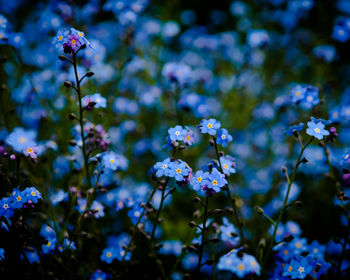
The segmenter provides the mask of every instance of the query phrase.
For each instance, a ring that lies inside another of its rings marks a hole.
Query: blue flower
[[[94,272],[95,273],[91,275],[90,280],[107,280],[108,276],[109,275],[105,273],[100,270],[97,270]]]
[[[57,33],[55,37],[54,37],[52,42],[58,50],[62,50],[63,46],[63,44],[67,41],[69,33],[69,30],[65,29],[59,29]]]
[[[290,93],[291,97],[291,101],[296,104],[300,102],[300,101],[304,99],[306,92],[306,87],[305,87],[301,85],[296,85],[291,91]]]
[[[225,175],[220,172],[215,168],[214,168],[207,178],[208,182],[207,188],[213,190],[214,192],[218,192],[221,190],[219,189],[223,187],[227,184],[227,180],[225,179]]]
[[[233,138],[232,137],[228,132],[226,129],[223,128],[218,131],[218,135],[216,140],[218,144],[220,144],[224,147],[226,147],[228,143],[232,141]]]
[[[236,166],[235,159],[232,157],[228,155],[224,156],[221,156],[220,158],[220,162],[222,169],[223,173],[227,175],[233,174],[236,173]]]
[[[183,129],[183,127],[179,125],[178,125],[173,128],[171,128],[168,130],[169,136],[171,141],[183,141],[184,139],[185,134],[187,133],[186,129]]]
[[[227,242],[232,246],[237,246],[239,243],[240,237],[239,239],[238,231],[233,224],[230,223],[227,217],[224,217],[223,220],[223,224],[224,225],[220,226],[220,239],[225,242]]]
[[[303,279],[313,270],[313,266],[312,265],[307,258],[301,256],[297,256],[294,260],[293,258],[290,263],[285,265],[284,268],[282,275],[291,277],[291,279]]]
[[[315,123],[314,121],[310,121],[307,123],[308,127],[306,131],[306,132],[308,135],[316,137],[319,140],[323,139],[323,137],[330,134],[329,131],[325,130],[325,125],[321,122]]]
[[[100,259],[108,264],[110,264],[114,261],[113,260],[117,258],[117,252],[115,247],[108,247],[104,249],[100,257]]]
[[[47,254],[55,250],[56,245],[57,241],[56,238],[50,238],[52,239],[48,239],[46,243],[42,245],[42,250],[44,254]]]
[[[8,136],[6,140],[6,144],[7,144],[13,148],[16,152],[21,153],[22,153],[25,148],[32,146],[36,146],[35,137],[36,139],[37,134],[35,131],[31,130],[25,130],[21,127],[17,127],[13,129],[13,130]]]
[[[10,198],[6,197],[5,197],[0,200],[0,217],[3,216],[7,217],[8,218],[12,217],[14,213],[14,211],[12,207],[12,204]]]
[[[220,122],[212,118],[208,120],[204,119],[201,121],[200,126],[201,133],[207,133],[213,136],[216,135],[217,131],[221,126],[221,124]]]
[[[34,263],[39,263],[40,261],[39,257],[36,250],[35,249],[31,250],[24,249],[24,253],[31,264]]]
[[[201,170],[198,170],[192,178],[191,177],[190,183],[194,190],[197,191],[201,190],[204,186],[208,184],[207,177],[208,179],[209,173],[210,172],[205,172]]]
[[[169,177],[173,177],[177,180],[175,181],[183,181],[185,176],[188,176],[190,172],[190,169],[188,165],[184,162],[180,160],[176,161],[174,161],[170,163],[169,162],[169,167],[171,170]]]
[[[303,123],[298,124],[300,125],[296,125],[289,127],[290,128],[286,131],[285,132],[288,136],[292,136],[294,131],[300,132],[304,127],[306,125]]]
[[[166,158],[165,160],[161,162],[157,162],[154,166],[154,168],[156,172],[156,176],[159,177],[165,176],[169,176],[171,169],[169,167],[170,162],[171,162],[170,158]]]
[[[128,211],[128,215],[130,218],[132,223],[135,225],[140,218],[144,209],[138,204],[136,205],[135,205],[132,209]],[[141,218],[144,219],[144,216]]]
[[[314,106],[318,104],[319,104],[320,100],[318,96],[318,92],[319,92],[318,88],[308,85],[310,86],[306,86],[306,90],[304,98],[300,101],[300,106],[304,108],[305,109],[310,109]]]
[[[344,27],[346,26],[336,25],[333,30],[332,37],[334,39],[338,41],[343,43],[344,42],[348,40],[350,36],[349,31]]]
[[[114,171],[118,169],[119,166],[118,155],[112,151],[108,152],[106,152],[102,158],[102,160],[103,166]]]
[[[89,106],[92,102],[94,105],[90,107],[97,108],[106,108],[107,104],[107,102],[106,98],[102,97],[100,93],[94,93],[96,94],[84,96],[82,99],[83,108],[84,107],[90,108],[89,107]]]
[[[347,152],[347,153],[343,155],[341,160],[340,162],[340,166],[344,168],[350,169],[350,152]]]
[[[34,187],[28,187],[30,188],[26,188],[23,192],[24,196],[26,196],[27,201],[32,201],[33,203],[37,203],[39,199],[42,199],[42,196],[40,192]]]
[[[237,255],[238,250],[234,249],[221,257],[220,258],[217,266],[219,270],[226,270],[230,271],[235,274],[238,278],[244,278],[246,275],[251,274],[255,274],[260,275],[260,272],[261,268],[259,264],[253,256],[243,253],[243,256],[241,257]]]
[[[320,244],[318,241],[314,240],[308,247],[309,247],[308,250],[309,254],[315,258],[323,258],[324,256],[325,250],[326,252],[326,248],[325,246]]]

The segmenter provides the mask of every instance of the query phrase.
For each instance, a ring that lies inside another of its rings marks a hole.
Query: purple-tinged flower
[[[24,155],[33,159],[37,159],[37,155],[38,149],[37,147],[26,147],[23,151],[23,153]]]

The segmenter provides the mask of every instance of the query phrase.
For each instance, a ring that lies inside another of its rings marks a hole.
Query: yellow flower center
[[[315,128],[314,130],[317,134],[318,132],[319,134],[320,130],[319,128]]]
[[[72,39],[71,42],[74,46],[76,44],[76,40],[74,39]]]
[[[214,126],[210,123],[208,123],[207,127],[210,128],[212,128]]]
[[[189,140],[192,138],[190,136],[186,136],[186,140],[190,141]]]
[[[20,197],[22,196],[17,196],[16,200],[19,202],[19,200],[20,202],[22,198]]]
[[[116,161],[112,158],[108,161],[110,161],[110,163],[114,163]]]
[[[177,175],[178,174],[181,173],[181,169],[179,168],[177,169],[176,170]]]
[[[296,242],[296,246],[297,248],[301,248],[301,243],[299,241],[297,244]]]
[[[295,93],[297,94],[295,95],[300,96],[301,94],[301,92],[299,91]]]
[[[59,36],[58,37],[58,41],[62,41],[63,40],[63,36],[61,35]]]
[[[228,165],[226,164],[223,165],[225,169],[228,169]]]
[[[24,143],[28,140],[24,137],[20,137],[18,140],[19,142],[23,144]]]
[[[32,196],[36,196],[36,195],[35,191],[32,191],[31,194]]]
[[[198,177],[197,180],[197,182],[201,182],[202,181],[202,177]]]
[[[239,270],[243,270],[245,268],[244,263],[243,265],[242,263],[238,265],[238,268]]]
[[[289,251],[288,253],[288,250],[285,250],[283,251],[284,255],[288,255]]]
[[[215,180],[213,180],[212,183],[214,186],[218,184],[219,183]]]
[[[105,255],[109,258],[112,256],[111,252],[109,252]]]
[[[293,266],[289,266],[288,269],[289,272],[291,272],[293,268],[291,267]]]
[[[27,152],[29,153],[33,153],[33,149],[31,148],[27,148]]]
[[[78,32],[78,34],[81,38],[83,36],[81,32]]]
[[[46,245],[48,247],[52,246],[51,245],[51,242],[49,240]]]

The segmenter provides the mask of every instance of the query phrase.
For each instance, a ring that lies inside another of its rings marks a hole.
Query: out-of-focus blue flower
[[[230,223],[227,217],[223,217],[223,225],[220,226],[220,239],[223,241],[228,243],[232,246],[236,246],[238,245],[240,240],[239,236],[238,231],[233,224]]]
[[[220,162],[222,169],[223,173],[227,175],[233,174],[236,173],[236,163],[234,158],[228,155],[225,155],[220,157]]]
[[[328,45],[321,45],[316,47],[315,47],[312,52],[315,57],[322,59],[327,62],[329,63],[333,61],[335,59],[336,55],[336,50],[334,46]]]
[[[292,136],[294,131],[300,132],[304,127],[306,125],[303,123],[298,124],[300,125],[296,125],[289,127],[290,128],[286,131],[285,132],[288,136]]]
[[[90,280],[107,280],[109,277],[109,275],[104,272],[101,271],[101,270],[97,270],[91,275]]]
[[[84,96],[82,99],[82,100],[83,107],[87,107],[90,105],[88,104],[93,104],[92,108],[106,108],[107,102],[106,98],[102,97],[100,93],[94,93],[96,94]]]
[[[270,39],[268,34],[267,31],[263,30],[251,30],[247,35],[247,39],[249,46],[253,48],[257,47],[261,47],[266,46],[269,42]]]
[[[243,253],[243,257],[239,257],[237,254],[238,250],[234,249],[221,257],[220,258],[217,266],[219,270],[226,270],[230,271],[235,274],[238,278],[243,278],[247,275],[249,274],[253,274],[260,275],[260,270],[261,268],[259,264],[253,256]]]
[[[180,241],[176,240],[169,240],[162,242],[162,246],[159,251],[160,254],[168,255],[172,254],[176,256],[178,256],[181,254],[182,250],[182,244]]]
[[[13,130],[8,136],[6,139],[6,144],[7,144],[13,148],[16,152],[21,153],[22,153],[22,151],[28,147],[32,146],[36,146],[36,140],[37,134],[35,131],[31,130],[26,130],[20,127],[17,127],[13,129]]]

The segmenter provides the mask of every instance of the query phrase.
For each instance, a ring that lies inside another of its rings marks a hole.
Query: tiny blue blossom
[[[218,121],[214,119],[208,119],[210,120],[204,119],[203,119],[200,124],[200,130],[202,134],[207,133],[213,136],[216,135],[217,131],[221,126],[221,123]]]
[[[328,135],[330,134],[329,131],[325,130],[325,125],[321,122],[315,123],[314,121],[310,121],[307,123],[308,127],[306,131],[306,132],[308,135],[316,137],[319,140],[323,139],[323,137]]]

